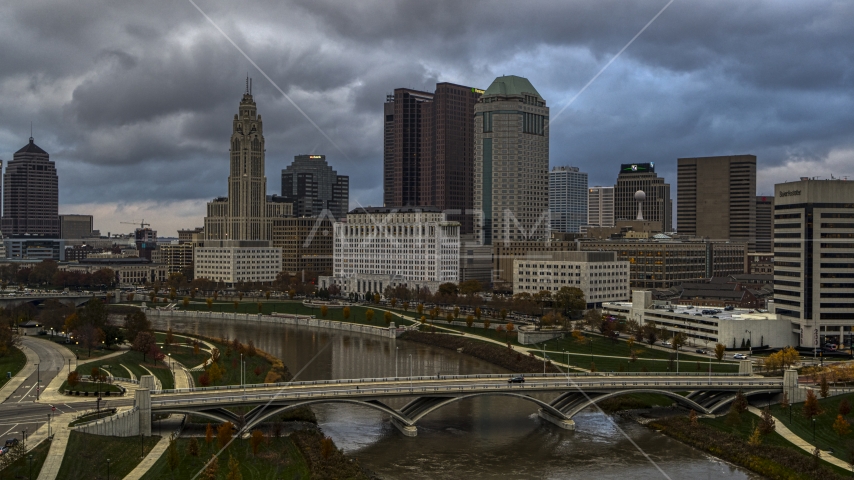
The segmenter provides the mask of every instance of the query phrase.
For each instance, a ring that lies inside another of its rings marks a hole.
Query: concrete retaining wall
[[[563,336],[564,332],[560,331],[553,331],[543,330],[537,331],[523,328],[518,330],[518,342],[523,345],[527,345],[539,343]]]
[[[379,336],[387,338],[395,338],[404,332],[406,328],[381,327],[329,320],[319,319],[301,315],[274,314],[270,315],[215,312],[168,310],[154,310],[150,309],[145,312],[149,317],[166,318],[176,318],[189,319],[193,318],[206,319],[224,319],[240,321],[323,328]]]
[[[140,417],[138,408],[134,407],[133,409],[114,415],[73,427],[73,430],[85,433],[108,436],[127,437],[140,435]]]

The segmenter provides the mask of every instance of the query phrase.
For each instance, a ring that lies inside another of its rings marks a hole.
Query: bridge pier
[[[413,437],[417,436],[417,427],[413,425],[409,425],[405,424],[396,418],[392,417],[391,420],[392,425],[396,427],[402,434],[408,437]]]
[[[155,389],[155,378],[151,375],[144,375],[140,377],[140,386],[135,392],[134,399],[135,405],[138,409],[139,421],[139,433],[144,436],[151,436],[152,430],[151,391]]]
[[[570,419],[562,418],[556,416],[551,413],[546,411],[541,408],[538,411],[538,416],[542,419],[548,422],[553,424],[558,427],[567,430],[575,431],[575,424],[574,420]]]

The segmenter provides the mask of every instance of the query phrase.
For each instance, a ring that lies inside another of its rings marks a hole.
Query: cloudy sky
[[[0,158],[7,160],[27,141],[32,120],[36,142],[50,153],[60,173],[60,213],[92,213],[102,233],[133,230],[120,222],[147,219],[161,235],[174,235],[177,228],[201,226],[207,200],[226,193],[228,140],[247,72],[254,78],[254,94],[265,123],[268,193],[280,193],[279,172],[298,153],[324,153],[338,171],[351,177],[351,205],[382,203],[382,103],[395,87],[431,89],[438,80],[486,88],[497,75],[514,74],[529,78],[552,109],[553,118],[669,1],[467,1],[321,0],[257,1],[195,0],[199,9],[187,0],[116,2],[106,0],[28,1],[0,5]],[[677,157],[751,153],[759,156],[758,193],[772,193],[774,183],[806,176],[854,175],[854,4],[844,1],[766,2],[675,0],[554,122],[551,128],[551,164],[579,166],[590,174],[590,185],[613,184],[620,163],[652,161],[674,186]],[[305,112],[305,116],[235,48],[240,49]],[[326,135],[321,134],[305,117],[311,118]]]

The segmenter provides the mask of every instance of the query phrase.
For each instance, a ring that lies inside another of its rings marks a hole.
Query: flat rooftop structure
[[[680,315],[688,315],[692,316],[730,320],[777,320],[776,314],[765,312],[760,312],[755,309],[737,308],[728,311],[723,308],[716,306],[704,306],[667,304],[656,304],[651,308],[645,309],[646,312],[669,313]],[[627,312],[632,309],[632,302],[607,302],[603,304],[603,308],[606,309],[614,307],[623,309]],[[702,313],[704,310],[712,313]]]

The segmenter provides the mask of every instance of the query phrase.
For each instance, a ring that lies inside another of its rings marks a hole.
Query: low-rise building
[[[633,291],[632,302],[616,302],[603,304],[603,313],[625,316],[643,326],[652,321],[657,328],[665,330],[672,336],[679,332],[686,340],[686,344],[711,349],[719,342],[729,349],[737,349],[748,342],[754,347],[766,346],[772,348],[779,348],[796,345],[797,335],[793,333],[790,322],[773,313],[762,313],[752,310],[738,308],[729,310],[693,305],[684,305],[662,301],[654,301],[652,291]]]
[[[653,290],[653,300],[663,300],[684,305],[696,305],[722,308],[727,307],[733,307],[751,309],[767,309],[767,302],[773,295],[773,285],[764,278],[756,278],[772,276],[752,276],[746,275],[733,275],[726,277],[714,277],[697,281],[685,282],[669,288]]]
[[[282,249],[282,270],[292,275],[307,271],[325,275],[329,275],[333,268],[333,227],[332,220],[328,217],[288,217],[274,220],[272,230],[272,245]]]
[[[180,272],[186,268],[193,265],[193,252],[194,248],[192,243],[172,243],[168,244],[161,244],[155,253],[159,253],[159,257],[162,263],[166,264],[169,275]]]
[[[435,207],[369,207],[356,209],[348,213],[346,222],[335,222],[334,228],[333,276],[318,278],[322,289],[334,284],[339,285],[344,294],[350,293],[383,292],[386,287],[402,285],[411,288],[436,290],[441,283],[450,282],[459,283],[460,222],[447,221],[445,214]]]
[[[163,282],[168,278],[166,265],[161,263],[153,263],[146,258],[134,257],[95,258],[90,257],[77,262],[60,264],[59,269],[70,272],[93,273],[102,269],[110,269],[116,274],[116,281],[119,286],[141,285],[158,281]]]
[[[513,263],[513,294],[524,293],[534,294],[543,291],[556,292],[565,287],[574,287],[582,290],[588,302],[588,308],[599,308],[603,302],[625,301],[629,299],[629,261],[618,261],[616,252],[554,252],[540,253],[532,252],[525,257],[515,259]]]
[[[228,286],[233,286],[239,283],[273,283],[282,269],[282,252],[280,248],[272,247],[269,241],[243,241],[205,240],[205,246],[194,248],[194,277],[207,279],[216,282],[222,282]]]
[[[773,253],[748,253],[747,258],[747,273],[754,274],[767,274],[773,276],[774,270],[774,257]]]
[[[5,247],[6,257],[11,260],[46,260],[65,261],[65,242],[63,239],[45,238],[34,236],[24,236],[16,238],[5,238],[3,241]]]
[[[509,292],[513,290],[513,264],[515,259],[523,257],[530,253],[537,252],[541,253],[574,251],[578,250],[576,240],[581,234],[570,234],[553,232],[547,240],[506,241],[496,242],[493,246],[492,258],[493,266],[493,280],[495,290]]]

